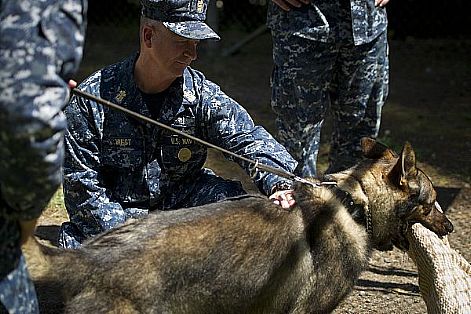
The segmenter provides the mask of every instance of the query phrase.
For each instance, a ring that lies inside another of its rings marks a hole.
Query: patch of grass
[[[61,186],[56,192],[50,201],[47,207],[49,208],[60,209],[64,209],[63,190]]]
[[[56,192],[50,201],[40,218],[40,222],[47,224],[59,224],[64,221],[68,219],[68,216],[65,208],[62,187],[60,187]]]

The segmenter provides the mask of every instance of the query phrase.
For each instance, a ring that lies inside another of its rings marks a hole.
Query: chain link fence
[[[81,66],[79,77],[92,73],[100,66],[113,63],[138,49],[140,5],[139,0],[101,0],[89,2],[87,37],[86,35],[84,61]],[[471,39],[471,29],[465,6],[465,0],[449,0],[445,5],[442,1],[434,0],[392,0],[388,3],[389,33],[390,39],[406,40],[410,38],[423,39],[452,39],[456,40]],[[208,10],[207,22],[223,39],[219,42],[205,41],[200,44],[200,51],[205,50],[207,54],[214,56],[229,56],[242,50],[251,41],[268,32],[265,27],[267,7],[270,0],[210,0],[210,6]]]
[[[223,31],[226,29],[236,27],[248,32],[257,27],[265,23],[266,17],[267,0],[210,0],[210,9],[208,12],[208,18],[212,21],[217,21],[217,25],[211,25]],[[138,0],[102,0],[98,1],[89,1],[88,21],[91,26],[110,26],[125,27],[137,24],[140,13],[140,5]]]
[[[390,22],[390,36],[400,38],[408,37],[425,38],[470,38],[471,26],[468,20],[465,0],[451,0],[445,3],[437,0],[422,1],[412,0],[391,0],[388,4],[388,14]],[[268,0],[211,0],[208,21],[217,31],[224,31],[231,28],[235,28],[249,33],[265,23]],[[101,0],[99,1],[89,1],[89,12],[88,17],[90,26],[127,27],[138,23],[140,8],[139,0]]]

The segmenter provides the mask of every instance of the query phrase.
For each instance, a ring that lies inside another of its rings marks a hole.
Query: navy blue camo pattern
[[[0,302],[6,310],[12,313],[38,313],[38,308],[34,288],[29,278],[24,259],[21,254],[19,221],[37,219],[61,183],[61,166],[63,158],[63,136],[66,125],[65,118],[61,111],[69,97],[69,91],[65,80],[69,79],[77,68],[82,55],[82,47],[84,39],[86,2],[77,0],[51,1],[0,0],[0,183]]]
[[[78,97],[73,97],[65,112],[68,123],[64,169],[64,191],[65,203],[71,222],[64,224],[58,242],[65,247],[78,247],[81,241],[122,223],[128,219],[146,215],[149,210],[167,210],[200,205],[245,193],[239,182],[222,179],[203,167],[207,156],[207,147],[185,137],[131,117],[118,111]],[[261,126],[256,126],[246,110],[220,90],[219,86],[208,80],[200,72],[188,67],[182,77],[176,79],[168,89],[157,114],[153,116],[133,80],[133,69],[137,55],[133,55],[121,62],[107,67],[90,76],[78,88],[116,103],[146,116],[151,116],[158,121],[250,159],[290,172],[294,170],[297,164],[282,145],[275,141],[271,135]],[[273,174],[260,171],[253,178],[261,193],[268,195],[276,184],[287,180]],[[251,173],[251,164],[226,156],[230,160],[237,162],[247,173]]]
[[[297,174],[303,176],[317,176],[317,158],[320,145],[321,129],[328,112],[332,115],[333,127],[330,148],[328,172],[340,171],[353,165],[361,158],[360,139],[365,136],[376,137],[379,131],[382,107],[388,94],[389,73],[387,33],[387,18],[385,8],[375,7],[373,0],[341,0],[335,1],[319,0],[287,12],[272,3],[268,13],[268,24],[272,32],[274,69],[272,75],[272,108],[277,117],[278,139],[299,162]]]

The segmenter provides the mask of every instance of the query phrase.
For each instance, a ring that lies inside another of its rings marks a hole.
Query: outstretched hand
[[[272,1],[285,11],[289,11],[294,7],[298,8],[305,4],[308,4],[312,1],[310,0],[272,0]]]
[[[270,199],[277,205],[279,205],[283,208],[287,209],[295,205],[295,200],[293,197],[293,190],[281,190],[272,194],[269,198]]]

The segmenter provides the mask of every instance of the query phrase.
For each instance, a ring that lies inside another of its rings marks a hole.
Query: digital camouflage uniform
[[[203,167],[207,154],[207,147],[181,136],[91,101],[73,97],[65,112],[68,124],[68,130],[65,136],[66,148],[64,167],[64,190],[65,204],[71,221],[63,225],[59,241],[62,246],[75,248],[85,239],[124,222],[127,218],[145,216],[149,210],[166,210],[201,205],[245,193],[239,182],[224,180]],[[133,69],[138,55],[134,55],[121,62],[98,71],[83,82],[78,88],[111,101],[170,126],[238,154],[265,164],[292,172],[297,164],[282,146],[263,128],[255,125],[246,110],[222,92],[217,85],[204,78],[203,74],[189,67],[185,69],[183,76],[175,80],[162,97],[148,105],[133,81]],[[253,180],[263,194],[270,194],[274,186],[286,180],[270,173],[258,172]],[[250,173],[250,164],[228,157]]]
[[[58,187],[61,181],[60,167],[63,159],[63,132],[67,124],[61,110],[70,95],[65,81],[76,69],[82,54],[85,3],[76,0],[48,1],[0,0],[0,177],[0,312],[8,311],[12,313],[38,313],[38,305],[33,285],[29,278],[25,262],[21,252],[20,241],[21,232],[18,221],[35,219],[39,216]]]
[[[385,8],[375,7],[374,0],[313,0],[311,4],[285,12],[272,2],[268,14],[268,25],[272,30],[274,67],[272,75],[272,107],[277,117],[278,137],[290,153],[300,162],[296,171],[301,176],[315,176],[321,129],[326,112],[330,109],[333,120],[333,130],[328,172],[335,172],[349,167],[356,163],[361,156],[360,141],[362,136],[376,137],[379,131],[381,110],[388,93],[388,71],[387,17]]]

